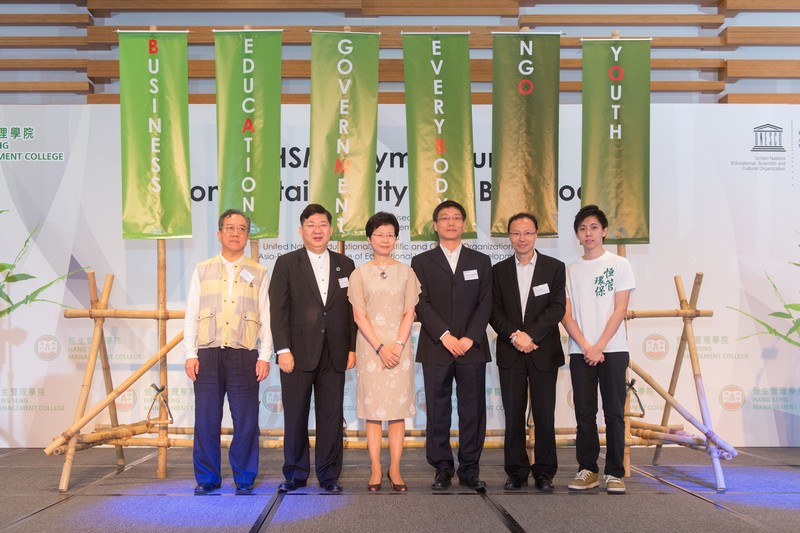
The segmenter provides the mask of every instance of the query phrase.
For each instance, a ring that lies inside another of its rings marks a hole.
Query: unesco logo
[[[134,390],[128,389],[119,396],[115,401],[117,410],[123,412],[127,412],[131,411],[136,404],[137,400],[137,396]]]
[[[423,412],[427,412],[426,398],[425,394],[424,387],[420,387],[415,394],[415,402],[418,408]]]
[[[642,346],[643,351],[646,356],[647,357],[652,360],[659,360],[664,358],[667,354],[669,347],[667,340],[663,335],[657,334],[651,334],[644,339]]]
[[[754,142],[751,152],[785,152],[782,139],[783,129],[777,126],[770,124],[764,124],[757,127],[753,128]]]
[[[61,345],[59,339],[52,335],[43,335],[38,338],[35,343],[34,348],[37,357],[44,361],[51,361],[58,357],[60,353]]]
[[[745,402],[745,394],[742,388],[736,385],[727,385],[721,389],[719,396],[719,400],[723,408],[728,411],[736,411],[742,408]]]
[[[282,396],[281,387],[277,386],[269,386],[264,392],[262,396],[262,402],[266,409],[275,413],[283,411]]]

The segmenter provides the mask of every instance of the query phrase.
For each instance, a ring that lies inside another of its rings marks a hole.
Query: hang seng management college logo
[[[742,408],[745,402],[745,394],[742,388],[736,385],[727,385],[721,389],[719,396],[719,400],[723,408],[728,411],[736,411]]]
[[[35,343],[34,348],[37,357],[44,361],[52,361],[60,355],[61,344],[58,338],[52,335],[43,335],[38,338]]]
[[[269,386],[264,392],[262,396],[262,402],[266,409],[272,412],[280,412],[283,410],[282,397],[282,391],[280,386]]]
[[[657,334],[651,334],[644,339],[642,346],[643,351],[646,356],[647,357],[652,360],[659,360],[664,358],[667,354],[669,347],[667,340],[663,335]]]
[[[425,394],[424,387],[420,387],[415,394],[415,401],[418,408],[423,412],[427,412],[426,398]]]
[[[128,412],[133,409],[137,402],[137,396],[134,390],[128,389],[119,396],[115,401],[117,410],[124,412]]]

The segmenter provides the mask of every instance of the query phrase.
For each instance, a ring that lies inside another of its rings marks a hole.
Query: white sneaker
[[[626,492],[626,488],[624,482],[618,478],[614,476],[609,475],[605,475],[604,478],[607,493],[612,494],[623,494]]]
[[[583,469],[578,472],[572,482],[568,485],[568,489],[573,490],[580,491],[594,488],[599,486],[599,477],[597,473],[592,472],[587,469]]]

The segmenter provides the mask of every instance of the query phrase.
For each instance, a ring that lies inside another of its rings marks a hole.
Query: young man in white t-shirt
[[[567,267],[566,294],[566,311],[562,323],[569,335],[570,369],[577,426],[576,454],[579,465],[579,471],[568,488],[572,490],[585,490],[599,486],[598,464],[599,440],[596,420],[598,408],[597,390],[599,385],[606,425],[607,451],[604,477],[607,493],[625,494],[623,458],[625,440],[624,429],[624,407],[626,395],[626,371],[629,361],[628,345],[624,324],[631,292],[636,286],[629,261],[604,249],[603,242],[608,230],[608,222],[604,213],[595,205],[587,205],[580,209],[575,218],[574,229],[584,251],[583,256]]]

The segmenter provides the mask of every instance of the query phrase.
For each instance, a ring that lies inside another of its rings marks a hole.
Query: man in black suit
[[[461,240],[466,214],[464,208],[456,202],[448,200],[439,204],[433,212],[434,228],[439,238],[439,246],[415,256],[410,263],[422,285],[419,302],[416,308],[417,319],[421,324],[416,360],[422,364],[427,408],[426,439],[426,459],[436,470],[432,490],[444,490],[449,487],[455,470],[450,440],[453,378],[456,382],[459,424],[458,475],[460,484],[473,489],[485,489],[485,483],[479,479],[479,461],[485,439],[486,421],[485,364],[491,360],[486,329],[491,313],[491,263],[489,257],[462,245]]]
[[[355,267],[352,260],[327,248],[333,232],[330,213],[321,205],[309,204],[300,215],[300,233],[305,247],[281,256],[276,261],[269,289],[271,326],[280,373],[284,414],[284,480],[278,491],[288,492],[306,485],[310,469],[308,426],[312,388],[315,400],[316,430],[315,467],[320,486],[328,492],[341,492],[342,488],[338,481],[342,469],[343,405],[345,370],[354,367],[356,331],[352,309],[347,296],[348,279]]]
[[[534,215],[520,212],[509,219],[508,226],[509,238],[515,254],[493,266],[493,304],[491,324],[498,335],[496,353],[505,417],[504,463],[508,478],[504,488],[508,490],[518,490],[528,483],[529,470],[534,475],[536,489],[549,492],[553,490],[553,479],[557,470],[555,422],[556,385],[558,369],[565,361],[558,324],[565,314],[565,266],[563,262],[537,252],[535,246],[539,224]],[[526,449],[525,411],[529,392],[535,426],[534,465],[530,465]]]

